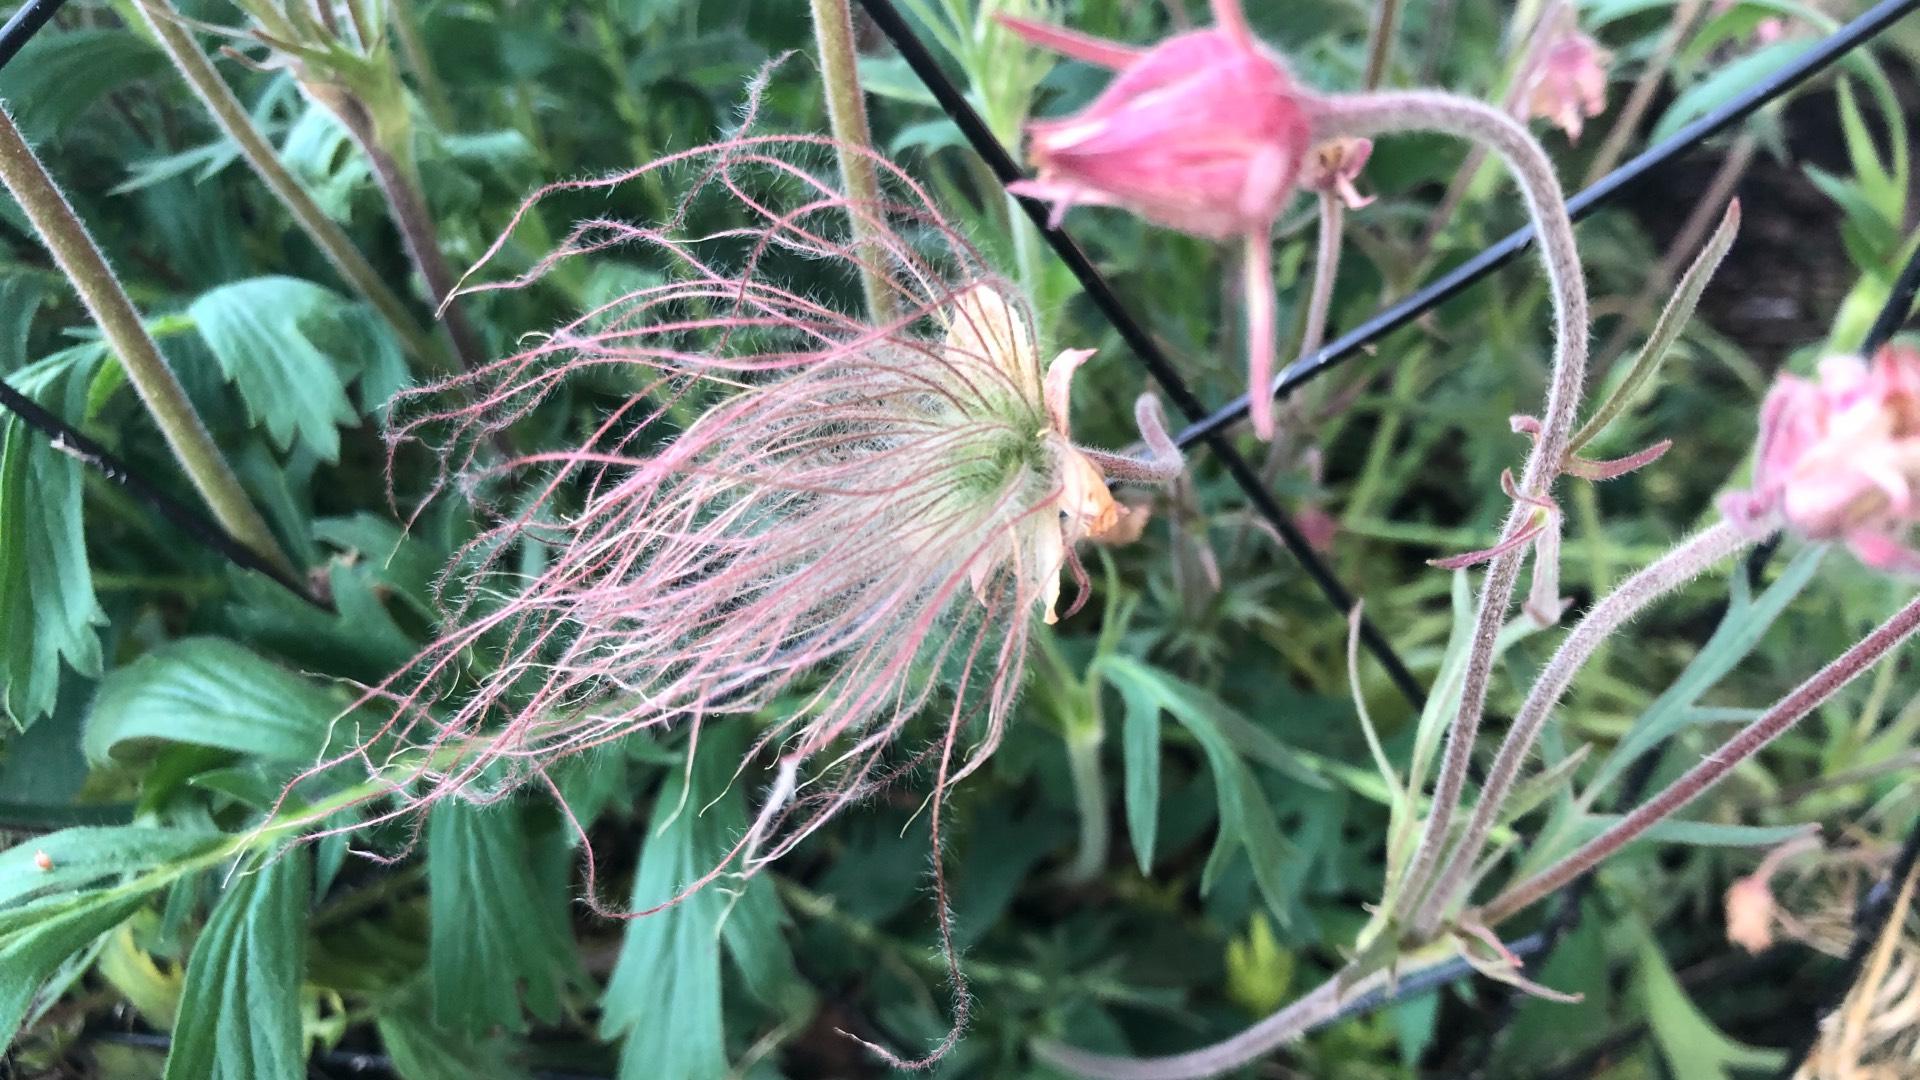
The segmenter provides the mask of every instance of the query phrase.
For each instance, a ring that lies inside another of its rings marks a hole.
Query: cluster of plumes
[[[556,762],[644,730],[692,729],[713,721],[755,723],[762,732],[748,760],[775,770],[755,825],[719,868],[755,867],[782,854],[840,808],[915,766],[937,762],[936,799],[993,751],[1018,691],[1031,623],[1053,618],[1075,542],[1127,531],[1130,511],[1113,500],[1107,480],[1166,481],[1181,467],[1151,397],[1136,409],[1148,454],[1131,458],[1075,447],[1068,428],[1068,382],[1087,352],[1067,350],[1043,370],[1031,314],[904,173],[876,157],[886,186],[879,206],[852,202],[832,180],[834,144],[818,137],[744,135],[605,179],[558,184],[533,195],[521,215],[554,191],[611,189],[650,172],[688,192],[676,218],[658,229],[611,220],[586,221],[524,276],[476,289],[523,288],[568,259],[633,250],[672,267],[662,282],[612,299],[482,369],[399,402],[392,439],[442,450],[442,491],[496,507],[443,586],[449,630],[367,697],[387,718],[352,755],[393,783],[392,816],[452,795],[480,799],[530,781],[549,785]],[[560,450],[487,461],[497,438],[551,397],[583,387],[624,390],[624,400]],[[882,326],[786,281],[796,269],[811,283],[841,275],[849,297],[862,270],[878,271],[896,294],[899,317]],[[922,712],[943,717],[939,736],[910,746],[902,735]]]
[[[1722,510],[1731,519],[1764,531],[1783,526],[1809,539],[1843,541],[1864,563],[1879,570],[1920,574],[1920,553],[1909,543],[1915,525],[1920,523],[1920,368],[1920,349],[1897,344],[1883,347],[1869,360],[1846,355],[1824,358],[1814,379],[1781,374],[1763,404],[1750,490],[1723,497]]]

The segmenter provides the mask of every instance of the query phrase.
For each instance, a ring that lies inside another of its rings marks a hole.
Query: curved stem
[[[1463,839],[1452,851],[1412,921],[1416,936],[1429,934],[1479,857],[1516,779],[1550,713],[1578,673],[1611,635],[1643,609],[1757,541],[1723,520],[1694,535],[1628,579],[1595,605],[1569,634],[1543,670],[1514,719],[1490,769]]]
[[[859,76],[848,0],[811,0],[811,11],[829,119],[843,184],[852,204],[847,211],[853,236],[859,242],[861,275],[869,317],[879,325],[891,324],[898,316],[897,304],[882,267],[886,248],[874,239],[873,219],[882,212],[877,171],[871,157],[871,135]]]
[[[1272,237],[1263,232],[1246,235],[1242,264],[1243,298],[1246,313],[1249,360],[1250,419],[1256,436],[1264,441],[1272,441],[1275,431],[1275,409],[1271,387],[1275,353],[1275,303],[1272,264]]]
[[[385,197],[412,262],[423,277],[434,304],[438,305],[461,366],[471,372],[486,364],[487,351],[456,294],[457,281],[440,247],[438,231],[410,169],[380,142],[372,125],[355,122],[341,115],[366,154],[377,183]],[[350,107],[346,112],[361,112]]]
[[[1576,879],[1660,822],[1674,814],[1715,785],[1721,779],[1920,630],[1920,597],[1915,597],[1884,623],[1791,692],[1711,754],[1636,809],[1559,862],[1528,879],[1509,887],[1481,910],[1479,920],[1491,927]]]
[[[447,360],[398,295],[390,289],[337,223],[328,217],[284,165],[215,68],[179,22],[180,15],[169,0],[144,0],[136,5],[161,46],[223,132],[233,141],[257,176],[279,200],[340,276],[367,300],[396,332],[407,352],[423,362],[444,369]]]
[[[1200,1080],[1240,1067],[1303,1035],[1337,1013],[1345,1000],[1386,982],[1386,972],[1380,972],[1343,988],[1338,978],[1331,979],[1274,1014],[1229,1039],[1190,1053],[1154,1058],[1130,1058],[1091,1053],[1045,1041],[1035,1046],[1035,1055],[1044,1062],[1068,1073],[1097,1080]]]
[[[173,454],[224,530],[290,577],[297,577],[292,564],[227,463],[119,282],[75,212],[25,140],[9,111],[0,107],[0,179],[14,197],[107,340]]]
[[[1322,99],[1312,104],[1311,118],[1318,138],[1345,136],[1363,137],[1413,131],[1435,131],[1487,145],[1504,159],[1521,189],[1537,232],[1554,307],[1556,339],[1552,374],[1541,429],[1525,464],[1516,501],[1502,535],[1511,535],[1534,510],[1526,502],[1546,496],[1566,454],[1584,383],[1588,352],[1589,314],[1586,288],[1564,196],[1549,158],[1524,127],[1501,111],[1476,100],[1435,91],[1404,91]],[[1422,836],[1408,871],[1406,895],[1419,895],[1433,871],[1459,805],[1491,675],[1495,641],[1510,606],[1525,549],[1518,549],[1492,559],[1483,584],[1460,702],[1449,728],[1444,760]]]

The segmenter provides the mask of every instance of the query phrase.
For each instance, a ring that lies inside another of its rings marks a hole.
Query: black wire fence
[[[1162,348],[1065,229],[1049,227],[1046,207],[1023,198],[1021,206],[1094,304],[1190,424],[1176,439],[1183,450],[1204,445],[1244,494],[1253,510],[1272,526],[1332,607],[1344,616],[1355,600],[1298,529],[1228,434],[1249,412],[1245,394],[1209,411]],[[1707,140],[1812,79],[1920,6],[1920,0],[1883,0],[1741,92],[1570,198],[1568,210],[1579,221]],[[84,461],[193,538],[239,567],[262,573],[303,599],[312,599],[301,583],[277,571],[200,511],[174,497],[80,431],[0,381],[0,406]],[[1279,400],[1513,261],[1534,242],[1533,228],[1525,226],[1276,374],[1269,391]],[[1004,185],[1026,176],[891,0],[859,0],[869,17],[926,86],[975,151]],[[1805,1018],[1783,1077],[1791,1074],[1816,1038],[1819,1020],[1850,986],[1885,922],[1893,893],[1920,855],[1919,826],[1901,849],[1890,874],[1864,897],[1856,917],[1856,940],[1833,993]],[[1351,1018],[1469,977],[1474,971],[1462,961],[1412,974],[1392,990],[1356,997],[1333,1020]],[[1592,879],[1591,873],[1563,889],[1558,908],[1541,929],[1510,944],[1515,954],[1529,962],[1545,957],[1573,924]],[[1920,281],[1920,251],[1897,276],[1890,298],[1868,334],[1864,350],[1876,349],[1907,323]],[[62,6],[65,0],[26,0],[0,28],[0,67],[11,61]],[[1424,701],[1424,690],[1377,627],[1363,622],[1361,639],[1415,708]]]

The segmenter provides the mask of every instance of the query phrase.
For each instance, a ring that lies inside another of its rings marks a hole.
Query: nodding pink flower
[[[1270,237],[1275,221],[1292,200],[1313,139],[1306,97],[1277,54],[1254,38],[1238,0],[1213,0],[1216,26],[1176,35],[1149,49],[1089,37],[1065,29],[1002,15],[1001,22],[1034,44],[1119,72],[1111,84],[1079,115],[1030,124],[1030,156],[1038,170],[1038,178],[1009,185],[1012,192],[1053,202],[1055,221],[1075,204],[1125,207],[1153,222],[1209,239],[1243,241],[1248,331],[1251,419],[1260,438],[1272,439],[1275,421],[1268,387],[1274,363],[1274,308]]]
[[[1072,547],[1123,529],[1129,512],[1110,495],[1109,481],[1166,482],[1181,468],[1152,397],[1136,407],[1150,455],[1144,459],[1079,448],[1069,438],[1070,376],[1089,353],[1068,349],[1043,369],[1032,318],[1013,286],[992,274],[916,183],[885,159],[872,158],[886,186],[878,202],[855,201],[815,170],[831,167],[835,144],[818,137],[743,134],[723,144],[684,151],[619,177],[556,184],[529,198],[514,225],[548,192],[602,190],[650,174],[688,192],[667,226],[589,220],[522,277],[476,289],[522,288],[567,259],[624,247],[667,269],[664,280],[610,300],[486,367],[401,401],[392,439],[440,443],[462,495],[498,506],[445,580],[447,630],[406,668],[367,693],[387,717],[350,756],[375,769],[410,763],[392,787],[393,817],[447,796],[481,798],[525,780],[547,785],[555,762],[636,732],[726,722],[756,725],[752,760],[776,750],[778,766],[752,830],[700,886],[737,862],[749,872],[788,850],[837,810],[919,765],[935,763],[935,835],[941,795],[995,749],[1017,694],[1032,623],[1054,620],[1065,567],[1085,581]],[[564,448],[485,463],[492,435],[535,411],[580,428]],[[877,270],[896,292],[898,316],[880,326],[825,299],[832,276],[854,296],[863,270]],[[901,736],[922,713],[938,714],[940,735],[915,745]],[[600,413],[582,415],[574,392],[625,393]],[[963,760],[954,760],[962,729],[980,733]]]
[[[1269,229],[1290,201],[1310,140],[1309,124],[1296,86],[1281,60],[1252,36],[1234,3],[1215,4],[1226,11],[1216,27],[1177,35],[1148,50],[1091,39],[1043,24],[1003,16],[1004,24],[1034,43],[1119,72],[1115,79],[1087,109],[1072,117],[1030,124],[1030,155],[1039,172],[1038,179],[1013,185],[1014,192],[1054,202],[1057,215],[1076,204],[1119,205],[1160,224],[1208,238],[1226,239]]]
[[[1554,29],[1552,38],[1543,47],[1529,76],[1528,109],[1533,117],[1546,119],[1565,132],[1571,141],[1578,142],[1586,120],[1600,115],[1606,110],[1606,87],[1612,54],[1579,29],[1570,15]]]
[[[1823,359],[1814,379],[1780,375],[1762,407],[1751,490],[1723,497],[1722,510],[1732,519],[1768,528],[1781,524],[1810,539],[1841,540],[1867,565],[1883,570],[1920,574],[1920,552],[1909,546],[1908,537],[1920,517],[1915,485],[1920,482],[1920,349],[1889,344],[1868,361],[1845,355]]]

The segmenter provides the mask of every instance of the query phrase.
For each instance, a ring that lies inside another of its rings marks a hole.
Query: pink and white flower
[[[1842,541],[1869,567],[1909,574],[1920,573],[1920,554],[1909,542],[1920,515],[1915,483],[1920,483],[1920,350],[1902,344],[1880,348],[1870,362],[1851,355],[1823,359],[1813,380],[1782,374],[1763,403],[1750,490],[1722,497],[1722,509],[1731,519],[1761,528],[1784,526],[1809,539]]]

